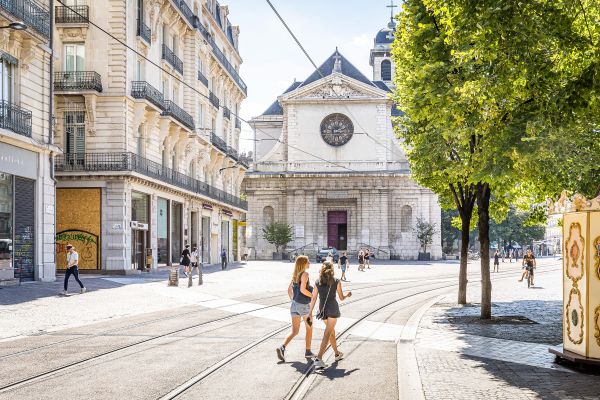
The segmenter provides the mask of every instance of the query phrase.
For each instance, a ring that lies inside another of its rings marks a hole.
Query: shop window
[[[0,270],[8,270],[13,268],[13,220],[14,216],[13,211],[13,177],[9,174],[0,173]]]
[[[169,244],[169,231],[168,227],[169,221],[169,205],[168,200],[161,198],[157,198],[157,262],[160,264],[168,264]]]
[[[172,253],[171,262],[174,263],[179,263],[180,255],[183,250],[182,233],[182,211],[183,207],[181,203],[172,202],[171,209],[171,255]]]

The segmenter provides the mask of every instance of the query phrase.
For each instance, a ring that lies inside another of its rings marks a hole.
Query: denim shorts
[[[294,300],[292,300],[290,308],[290,312],[292,316],[298,316],[302,317],[308,315],[310,311],[310,304],[305,304],[299,303]]]

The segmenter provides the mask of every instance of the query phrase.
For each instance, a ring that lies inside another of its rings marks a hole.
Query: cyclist
[[[524,277],[527,277],[528,283],[530,282],[532,287],[534,285],[533,281],[534,277],[534,270],[536,267],[536,260],[531,249],[528,249],[524,257],[523,258],[522,265],[524,269],[523,275],[519,281],[522,281]]]

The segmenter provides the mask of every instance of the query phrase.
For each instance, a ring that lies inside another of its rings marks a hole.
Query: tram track
[[[289,304],[289,299],[284,302],[268,305],[243,312],[213,319],[174,330],[125,345],[79,360],[36,374],[0,386],[0,394],[32,384],[70,370],[75,367],[84,365],[136,346],[170,336],[196,328],[250,314],[250,313],[270,308]],[[196,381],[191,383],[183,392],[213,373],[256,346],[290,327],[290,323],[285,326],[277,329],[239,349],[212,366],[206,369],[195,377]],[[454,274],[451,279],[445,279],[441,277],[431,280],[424,284],[392,289],[366,297],[349,301],[342,304],[344,306],[360,301],[402,290],[417,288],[456,279]],[[416,279],[390,283],[362,286],[351,290],[358,291],[382,287],[388,287],[401,284],[408,284],[422,280]],[[448,289],[459,285],[451,284],[415,293],[397,300],[396,302],[435,290]],[[167,317],[131,325],[138,326],[171,319]],[[516,271],[512,270],[498,274],[509,277],[513,277]],[[358,323],[379,310],[372,312],[356,321],[351,327],[355,327]],[[115,329],[123,330],[123,326]],[[278,297],[276,296],[269,296],[265,298]],[[169,398],[178,397],[179,394]],[[549,270],[543,272],[554,272]],[[59,344],[55,343],[49,346]]]
[[[16,389],[25,385],[34,383],[72,369],[75,367],[81,366],[131,348],[137,346],[153,341],[207,325],[247,315],[254,312],[280,306],[289,304],[289,299],[284,302],[257,308],[243,312],[213,319],[167,332],[159,335],[157,335],[122,346],[82,359],[65,364],[47,371],[29,376],[0,386],[0,394]],[[397,283],[392,283],[372,285],[352,289],[357,291],[406,283],[407,282],[399,282]],[[378,296],[400,290],[405,290],[409,288],[403,287],[375,294]],[[289,329],[289,324],[280,329]],[[424,285],[418,285],[415,287],[426,286]],[[362,299],[352,300],[354,302]]]

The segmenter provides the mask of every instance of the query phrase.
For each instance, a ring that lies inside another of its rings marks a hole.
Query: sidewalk
[[[536,275],[536,288],[528,289],[525,282],[517,282],[518,276],[508,279],[495,279],[492,273],[493,293],[492,321],[484,322],[479,319],[480,288],[471,284],[468,289],[468,299],[473,305],[462,307],[456,306],[456,294],[445,296],[427,311],[420,322],[415,343],[415,349],[423,391],[426,399],[597,399],[600,376],[579,373],[554,363],[554,356],[548,352],[548,347],[562,343],[562,289],[561,270]],[[545,260],[538,268],[538,272],[558,268],[558,261]]]

